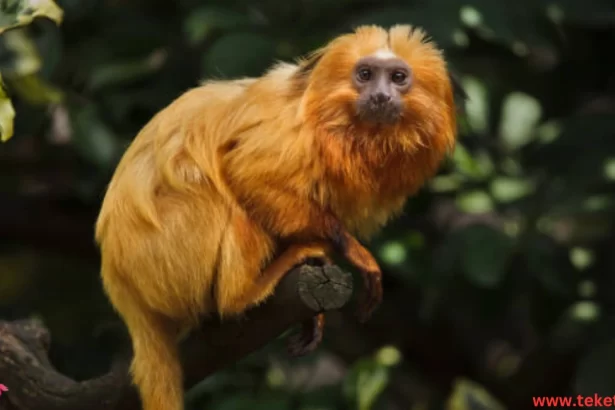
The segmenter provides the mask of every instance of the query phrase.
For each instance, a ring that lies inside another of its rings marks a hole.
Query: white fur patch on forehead
[[[397,55],[387,48],[388,49],[381,49],[375,52],[372,56],[373,57],[380,59],[388,59],[395,58],[398,56]]]

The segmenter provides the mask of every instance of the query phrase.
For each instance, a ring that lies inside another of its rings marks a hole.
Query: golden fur
[[[186,92],[161,111],[141,130],[123,156],[110,183],[97,221],[96,236],[102,252],[102,277],[105,290],[130,330],[135,354],[131,369],[146,410],[179,410],[183,408],[181,373],[175,345],[179,328],[195,326],[204,315],[215,313],[225,317],[239,314],[269,297],[284,272],[307,257],[331,253],[328,238],[337,217],[349,234],[342,233],[352,249],[346,255],[367,273],[380,273],[376,262],[351,235],[367,239],[402,209],[405,202],[436,171],[446,152],[454,146],[456,127],[452,88],[443,56],[421,31],[407,26],[394,26],[390,30],[366,25],[336,39],[297,64],[279,63],[260,78],[208,82]],[[348,78],[357,59],[388,48],[412,67],[414,84],[404,99],[403,119],[394,126],[376,126],[359,122],[352,108],[357,94]],[[291,245],[281,250],[280,245],[284,238],[292,238]]]

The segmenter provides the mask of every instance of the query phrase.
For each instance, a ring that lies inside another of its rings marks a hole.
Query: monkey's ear
[[[298,70],[296,74],[298,78],[307,78],[322,58],[324,51],[322,48],[321,50],[317,50],[308,55],[307,57],[299,60],[298,63]]]
[[[306,57],[298,60],[297,63],[298,67],[293,77],[294,90],[302,94],[307,88],[309,83],[310,75],[321,59],[324,53],[324,50],[317,50]]]

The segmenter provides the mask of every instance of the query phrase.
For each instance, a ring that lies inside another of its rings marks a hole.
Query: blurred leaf
[[[7,94],[4,85],[1,73],[0,76],[0,139],[3,143],[8,140],[13,136],[14,126],[15,111],[11,100]]]
[[[542,0],[546,5],[549,16],[556,22],[563,21],[595,25],[612,25],[615,21],[615,3],[611,0],[586,0],[581,2],[577,0]]]
[[[468,151],[462,143],[457,143],[453,155],[453,161],[455,166],[455,170],[462,174],[465,177],[475,180],[483,180],[490,176],[494,172],[494,167],[489,156],[483,151],[476,152],[474,155]]]
[[[505,410],[506,408],[483,387],[477,383],[474,382],[467,379],[457,379],[454,384],[453,390],[447,402],[446,410]]]
[[[259,75],[265,70],[271,66],[276,54],[276,45],[270,38],[262,34],[254,33],[233,33],[224,36],[215,42],[204,57],[203,64],[204,72],[206,76],[216,78],[220,77],[229,78]]]
[[[136,80],[140,80],[146,75],[159,70],[166,60],[167,56],[163,50],[154,51],[154,52],[145,58],[141,58],[130,61],[125,61],[102,64],[96,66],[91,74],[89,81],[89,86],[92,91],[110,87]]]
[[[450,175],[438,175],[431,179],[428,183],[431,190],[435,192],[446,192],[455,191],[460,188],[462,183],[461,179],[458,174],[454,174]]]
[[[535,135],[534,132],[542,113],[542,107],[537,99],[524,93],[518,92],[513,92],[506,96],[503,102],[502,111],[502,119],[500,123],[500,135],[506,144],[508,148],[513,150],[531,141],[532,137]]]
[[[491,193],[496,200],[500,202],[511,202],[527,196],[534,191],[534,184],[526,179],[505,177],[500,176],[493,179],[490,187]]]
[[[504,277],[510,259],[513,246],[513,241],[506,235],[500,231],[486,225],[476,224],[463,229],[461,233],[461,267],[467,278],[477,286],[488,288],[492,288],[497,287]]]
[[[402,359],[402,355],[400,351],[396,347],[392,346],[385,346],[377,351],[375,358],[378,363],[384,366],[389,367],[395,366],[399,364]]]
[[[12,77],[10,79],[10,83],[12,87],[19,96],[21,98],[31,104],[36,105],[45,105],[51,103],[58,103],[63,101],[64,97],[63,91],[49,84],[38,75],[36,74],[31,74],[31,75]]]
[[[528,270],[550,293],[561,295],[570,295],[576,284],[578,279],[569,262],[564,258],[565,254],[565,249],[559,249],[557,243],[551,238],[544,235],[529,237],[524,244],[524,253]]]
[[[384,243],[380,250],[380,257],[384,263],[395,266],[403,264],[407,257],[407,253],[406,249],[401,242],[397,241],[393,241]]]
[[[36,18],[41,17],[47,18],[53,21],[57,24],[61,24],[63,17],[63,10],[52,0],[5,0],[0,2],[0,33],[12,28],[28,24]]]
[[[590,249],[580,247],[576,247],[571,249],[570,254],[570,259],[572,263],[577,269],[581,270],[585,270],[593,264],[594,260],[594,252]]]
[[[436,255],[436,259],[446,259],[436,262],[439,270],[450,270],[459,269],[470,282],[481,288],[496,288],[502,281],[506,274],[513,247],[513,241],[506,234],[487,225],[478,223],[454,230],[445,240],[440,247],[440,251]]]
[[[239,13],[229,9],[213,6],[205,6],[192,11],[184,23],[184,30],[188,38],[189,43],[196,44],[202,41],[213,31],[217,29],[231,29],[236,31],[250,26],[252,23],[248,16],[243,13]]]
[[[597,346],[588,351],[581,359],[578,366],[575,383],[575,393],[590,397],[598,396],[609,397],[613,397],[613,386],[615,386],[615,340],[612,340]]]
[[[361,359],[353,367],[346,378],[344,384],[344,393],[356,406],[356,410],[370,410],[389,383],[389,371],[388,366],[384,366],[373,359]]]
[[[570,189],[574,183],[583,188],[591,184],[605,179],[604,168],[606,163],[615,156],[615,117],[611,114],[597,114],[593,115],[577,115],[563,119],[558,123],[561,131],[558,137],[549,143],[534,147],[528,151],[525,157],[525,167],[541,169],[553,178],[558,176],[565,178],[564,194],[569,195],[578,194],[578,191]],[[579,155],[582,151],[583,155]]]
[[[474,29],[482,37],[486,39],[499,42],[508,46],[518,55],[525,55],[528,51],[528,45],[552,48],[551,42],[544,32],[542,26],[535,23],[542,11],[534,0],[520,0],[516,2],[496,2],[489,0],[466,0],[461,9],[461,19],[465,25]]]
[[[20,76],[33,74],[38,72],[41,68],[42,62],[35,44],[27,34],[27,31],[22,29],[15,29],[7,32],[0,36],[0,69],[5,76]]]
[[[590,301],[581,301],[576,303],[571,307],[570,312],[572,318],[580,322],[596,322],[600,317],[601,310],[599,305],[594,302]]]
[[[489,97],[488,90],[485,84],[477,78],[470,76],[464,76],[461,81],[464,89],[468,96],[468,98],[465,104],[465,111],[470,128],[475,132],[479,133],[483,133],[488,130],[489,122]]]
[[[459,194],[456,200],[457,207],[464,212],[469,213],[483,213],[491,211],[494,208],[493,201],[489,194],[484,191],[478,190],[474,190],[468,191]]]
[[[74,144],[82,155],[89,161],[102,168],[108,168],[114,164],[114,160],[119,152],[120,146],[112,130],[101,120],[95,107],[91,105],[83,107],[75,107],[70,110]]]

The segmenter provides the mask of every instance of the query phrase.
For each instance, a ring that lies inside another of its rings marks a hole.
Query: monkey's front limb
[[[265,185],[257,189],[252,189],[247,196],[238,198],[251,218],[256,221],[274,236],[292,243],[307,243],[315,241],[326,241],[335,250],[341,254],[362,273],[365,285],[360,300],[358,314],[360,321],[366,321],[382,299],[381,270],[375,259],[367,249],[352,235],[345,228],[340,221],[331,211],[324,209],[316,203],[300,196],[288,188],[284,189],[269,185]]]

